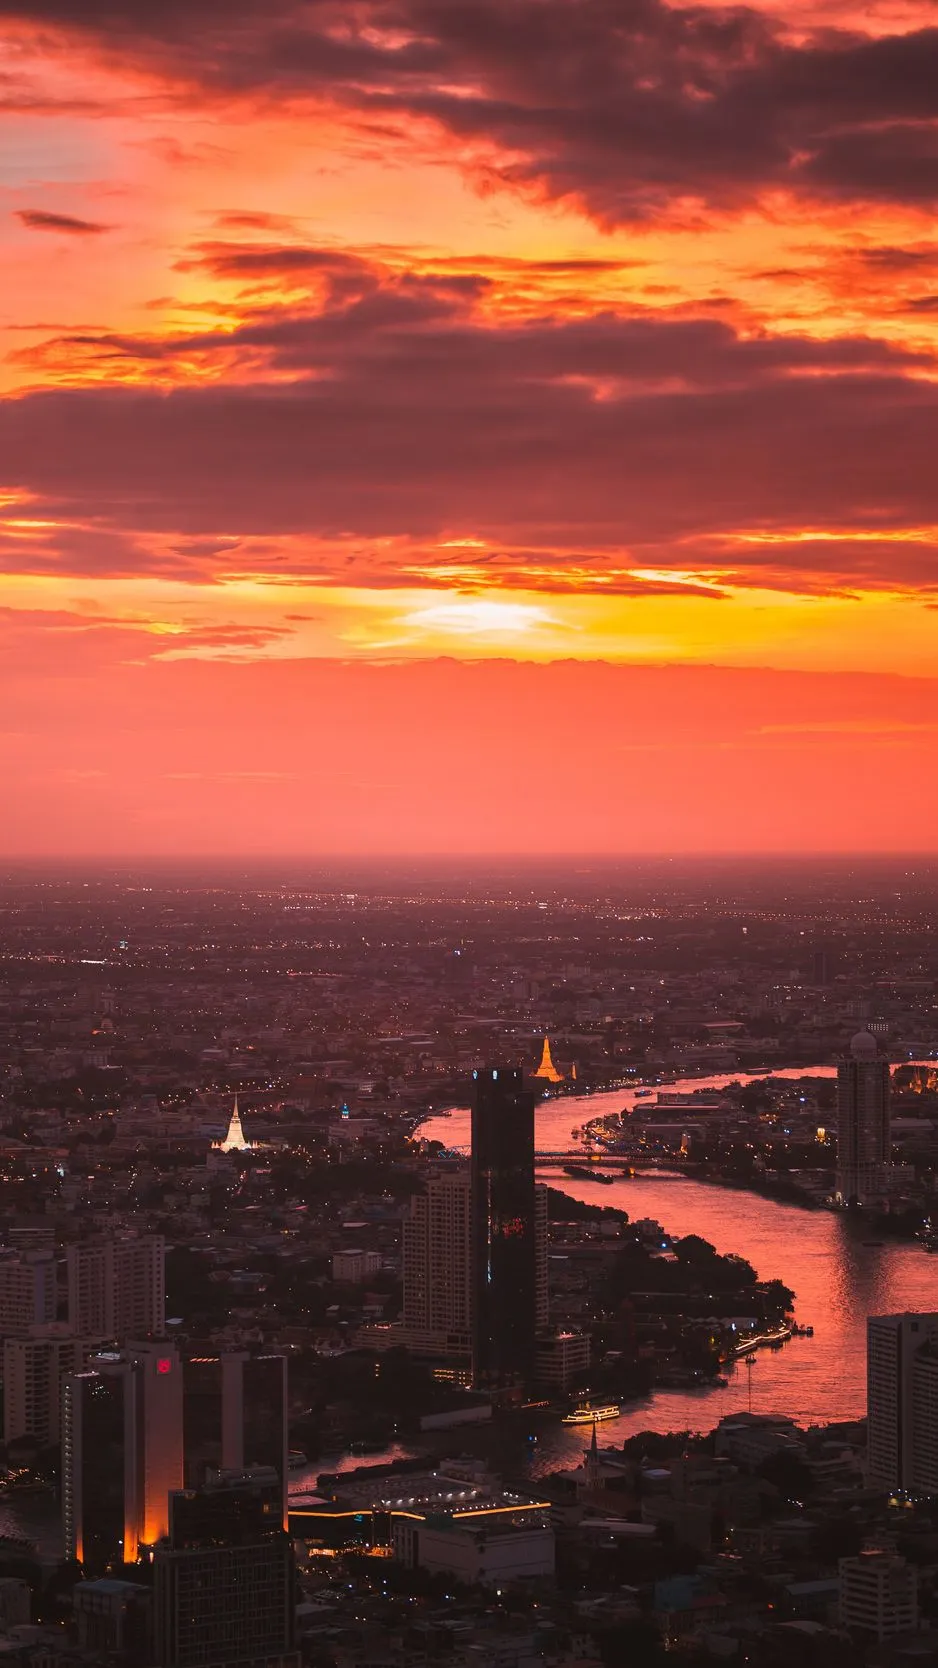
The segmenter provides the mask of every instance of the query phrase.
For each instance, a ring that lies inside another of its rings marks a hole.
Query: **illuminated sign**
[[[162,1357],[157,1359],[156,1364],[156,1370],[158,1374],[164,1375],[171,1373],[173,1364],[171,1358]]]

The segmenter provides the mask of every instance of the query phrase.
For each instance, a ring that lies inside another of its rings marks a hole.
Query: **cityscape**
[[[938,1668],[938,17],[928,0],[0,0],[0,1668]]]
[[[97,1665],[354,1665],[443,1652],[455,1662],[530,1665],[732,1659],[784,1664],[809,1649],[852,1664],[928,1660],[937,1601],[934,1513],[938,1490],[938,951],[938,864],[889,861],[582,864],[580,873],[471,869],[209,875],[194,869],[57,872],[8,867],[0,883],[0,1323],[4,1399],[0,1493],[0,1637],[12,1662]]]

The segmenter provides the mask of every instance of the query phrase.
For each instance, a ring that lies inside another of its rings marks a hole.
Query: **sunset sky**
[[[628,0],[0,0],[0,557],[0,769],[5,786],[0,851],[10,855],[938,849],[938,16],[931,0],[684,7]]]

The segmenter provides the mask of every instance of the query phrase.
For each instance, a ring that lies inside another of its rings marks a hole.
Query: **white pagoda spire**
[[[240,1117],[238,1099],[236,1094],[233,1110],[226,1137],[218,1146],[222,1152],[241,1151],[250,1150],[250,1144],[245,1137]]]

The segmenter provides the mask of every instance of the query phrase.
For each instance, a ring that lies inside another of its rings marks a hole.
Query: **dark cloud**
[[[17,218],[28,228],[32,230],[47,231],[83,237],[101,234],[110,229],[107,225],[68,215],[37,210],[16,210]]]
[[[938,392],[927,356],[864,338],[745,337],[723,320],[657,313],[493,323],[449,280],[396,278],[350,258],[329,281],[319,308],[297,312],[260,306],[234,331],[163,338],[99,337],[101,353],[181,365],[216,354],[241,359],[273,380],[155,388],[58,388],[0,403],[0,484],[33,494],[44,515],[83,525],[9,537],[6,562],[43,571],[162,571],[190,577],[251,570],[366,586],[400,581],[448,584],[461,567],[485,570],[486,582],[542,589],[640,590],[629,569],[731,570],[760,582],[817,588],[826,575],[839,586],[926,584],[938,578],[938,558],[932,546],[883,538],[894,528],[938,525]],[[739,530],[783,532],[791,527],[866,532],[868,538],[764,545],[726,538]],[[428,546],[455,533],[485,539],[494,549],[455,548],[418,559],[382,542],[394,538]],[[304,541],[334,541],[326,554]]]
[[[205,266],[215,274],[271,281],[275,287],[270,303],[260,294],[235,327],[155,337],[86,332],[64,334],[18,356],[78,356],[170,366],[198,355],[262,363],[268,371],[351,386],[364,382],[377,401],[391,393],[402,409],[466,392],[467,399],[495,403],[532,383],[600,399],[646,388],[664,391],[701,386],[715,388],[803,374],[932,368],[933,356],[865,336],[817,339],[806,336],[741,335],[724,318],[691,316],[685,309],[597,313],[584,318],[546,316],[523,322],[485,317],[474,305],[489,287],[482,274],[396,275],[350,253],[313,248],[228,244],[201,245],[184,265]],[[291,309],[275,303],[279,279],[295,273],[316,280],[317,302]]]
[[[855,260],[874,271],[899,276],[938,267],[938,245],[911,247],[881,245],[863,248],[850,252]]]
[[[295,245],[257,245],[226,242],[208,242],[200,245],[186,258],[177,263],[178,271],[204,270],[218,277],[235,279],[274,278],[282,276],[334,276],[349,272],[356,273],[362,281],[371,269],[359,258],[341,251]]]
[[[379,120],[411,115],[433,119],[459,139],[492,144],[489,179],[577,203],[602,222],[621,222],[658,213],[683,198],[727,207],[779,188],[840,199],[885,199],[925,205],[938,200],[938,28],[872,38],[832,28],[793,42],[778,21],[746,7],[665,6],[660,0],[359,0],[353,7],[340,0],[162,0],[0,0],[0,15],[76,31],[141,68],[199,83],[208,93],[258,95],[282,100],[327,97]]]

